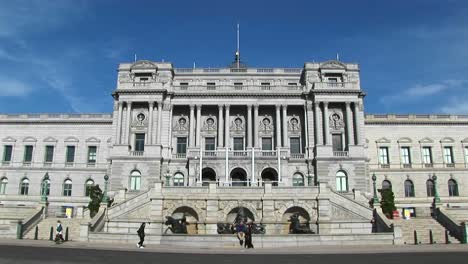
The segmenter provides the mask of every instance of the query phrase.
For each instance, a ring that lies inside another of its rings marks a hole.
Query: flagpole
[[[241,67],[240,66],[240,56],[239,45],[240,47],[239,42],[239,36],[240,38],[239,34],[240,36],[239,31],[239,23],[237,23],[237,68]]]

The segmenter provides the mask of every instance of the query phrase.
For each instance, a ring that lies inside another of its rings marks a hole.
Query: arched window
[[[94,185],[94,181],[92,179],[88,179],[85,184],[85,196],[89,197],[91,190],[91,189]]]
[[[2,178],[0,182],[0,194],[5,194],[6,192],[6,188],[8,183],[8,179],[6,178]]]
[[[20,194],[23,195],[28,195],[29,189],[29,180],[26,178],[25,178],[21,181],[20,190]]]
[[[341,192],[347,192],[348,190],[348,185],[347,176],[345,172],[343,171],[338,171],[336,174],[336,191]]]
[[[433,197],[435,194],[435,188],[433,180],[430,179],[426,181],[427,196],[429,197]]]
[[[293,180],[293,186],[304,186],[304,177],[299,173],[295,173],[293,176],[292,182]]]
[[[137,170],[135,170],[131,172],[130,179],[130,190],[140,190],[141,184],[141,173]]]
[[[41,183],[40,190],[40,195],[49,195],[50,193],[50,180],[45,180],[43,179]],[[46,192],[45,187],[47,184],[47,192],[45,193],[44,194],[45,190]]]
[[[63,188],[63,196],[71,196],[72,194],[72,181],[69,179],[68,179],[64,181]]]
[[[449,196],[459,196],[458,187],[458,185],[456,181],[452,179],[451,178],[448,182],[448,186]]]
[[[413,197],[415,196],[414,191],[414,185],[412,181],[410,180],[406,180],[404,184],[405,192],[405,197]]]
[[[184,186],[184,175],[181,173],[177,173],[174,175],[173,182],[173,186],[177,186],[179,187]]]
[[[388,180],[384,180],[382,183],[382,190],[387,190],[385,189],[392,190],[392,185],[390,181]]]

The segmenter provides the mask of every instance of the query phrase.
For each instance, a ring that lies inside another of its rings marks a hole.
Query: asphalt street
[[[322,254],[304,255],[298,254],[288,255],[249,254],[248,250],[243,254],[211,254],[161,253],[142,250],[141,251],[103,250],[55,247],[39,247],[0,245],[0,263],[22,263],[85,263],[89,264],[94,263],[108,263],[117,264],[124,263],[128,264],[155,263],[163,263],[186,264],[203,263],[207,264],[216,263],[234,263],[238,264],[263,263],[273,264],[280,263],[338,263],[355,264],[372,263],[380,264],[391,263],[409,263],[413,264],[448,263],[465,263],[468,256],[468,252],[446,252],[392,253],[354,254]]]

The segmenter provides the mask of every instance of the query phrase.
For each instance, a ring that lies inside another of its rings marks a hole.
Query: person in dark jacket
[[[252,223],[248,223],[246,227],[245,238],[245,245],[244,243],[245,248],[254,248],[253,244],[252,243]]]
[[[143,222],[140,227],[137,231],[138,237],[139,235],[140,240],[137,244],[137,247],[140,248],[144,248],[143,244],[144,242],[145,232],[145,228],[146,224],[147,223]]]

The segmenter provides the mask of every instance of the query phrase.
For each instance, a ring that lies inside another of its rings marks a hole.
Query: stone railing
[[[240,69],[234,68],[175,68],[174,70],[176,74],[193,74],[216,73],[224,74],[231,73],[241,73],[270,74],[274,73],[279,74],[291,74],[298,75],[302,72],[303,68],[238,68]]]
[[[378,232],[393,232],[394,228],[394,226],[391,222],[383,213],[381,209],[382,208],[376,208],[373,213],[374,217],[375,231]]]
[[[316,89],[359,89],[359,86],[357,82],[315,82],[313,88]]]
[[[81,114],[34,114],[0,114],[0,120],[23,120],[27,119],[38,120],[99,120],[108,121],[112,122],[112,114],[99,113]]]
[[[435,215],[435,219],[450,232],[451,235],[460,241],[462,242],[460,243],[466,244],[467,242],[467,228],[465,224],[466,223],[459,224],[447,214],[447,212],[444,208],[440,207],[439,206],[436,210]]]
[[[144,151],[130,151],[130,156],[132,156],[139,157],[144,156]]]
[[[107,168],[108,163],[88,163],[66,162],[52,162],[48,163],[40,162],[10,162],[8,163],[1,163],[1,166],[8,167],[20,167],[41,168],[76,168],[80,169],[87,168],[104,169]]]
[[[23,237],[25,235],[35,226],[42,220],[44,212],[44,207],[41,207],[40,209],[31,216],[23,221],[21,228],[21,236]]]
[[[105,224],[105,217],[107,209],[108,208],[106,208],[102,206],[98,212],[91,220],[89,223],[89,230],[92,232],[98,232],[102,230]]]
[[[301,92],[303,91],[303,87],[298,85],[215,85],[217,86],[209,85],[178,85],[173,86],[175,91],[179,91],[202,92],[212,91],[223,92],[261,92],[265,93],[276,92],[288,92],[288,93],[296,91]]]
[[[349,156],[349,152],[347,151],[333,151],[333,156],[336,157],[347,157]]]

